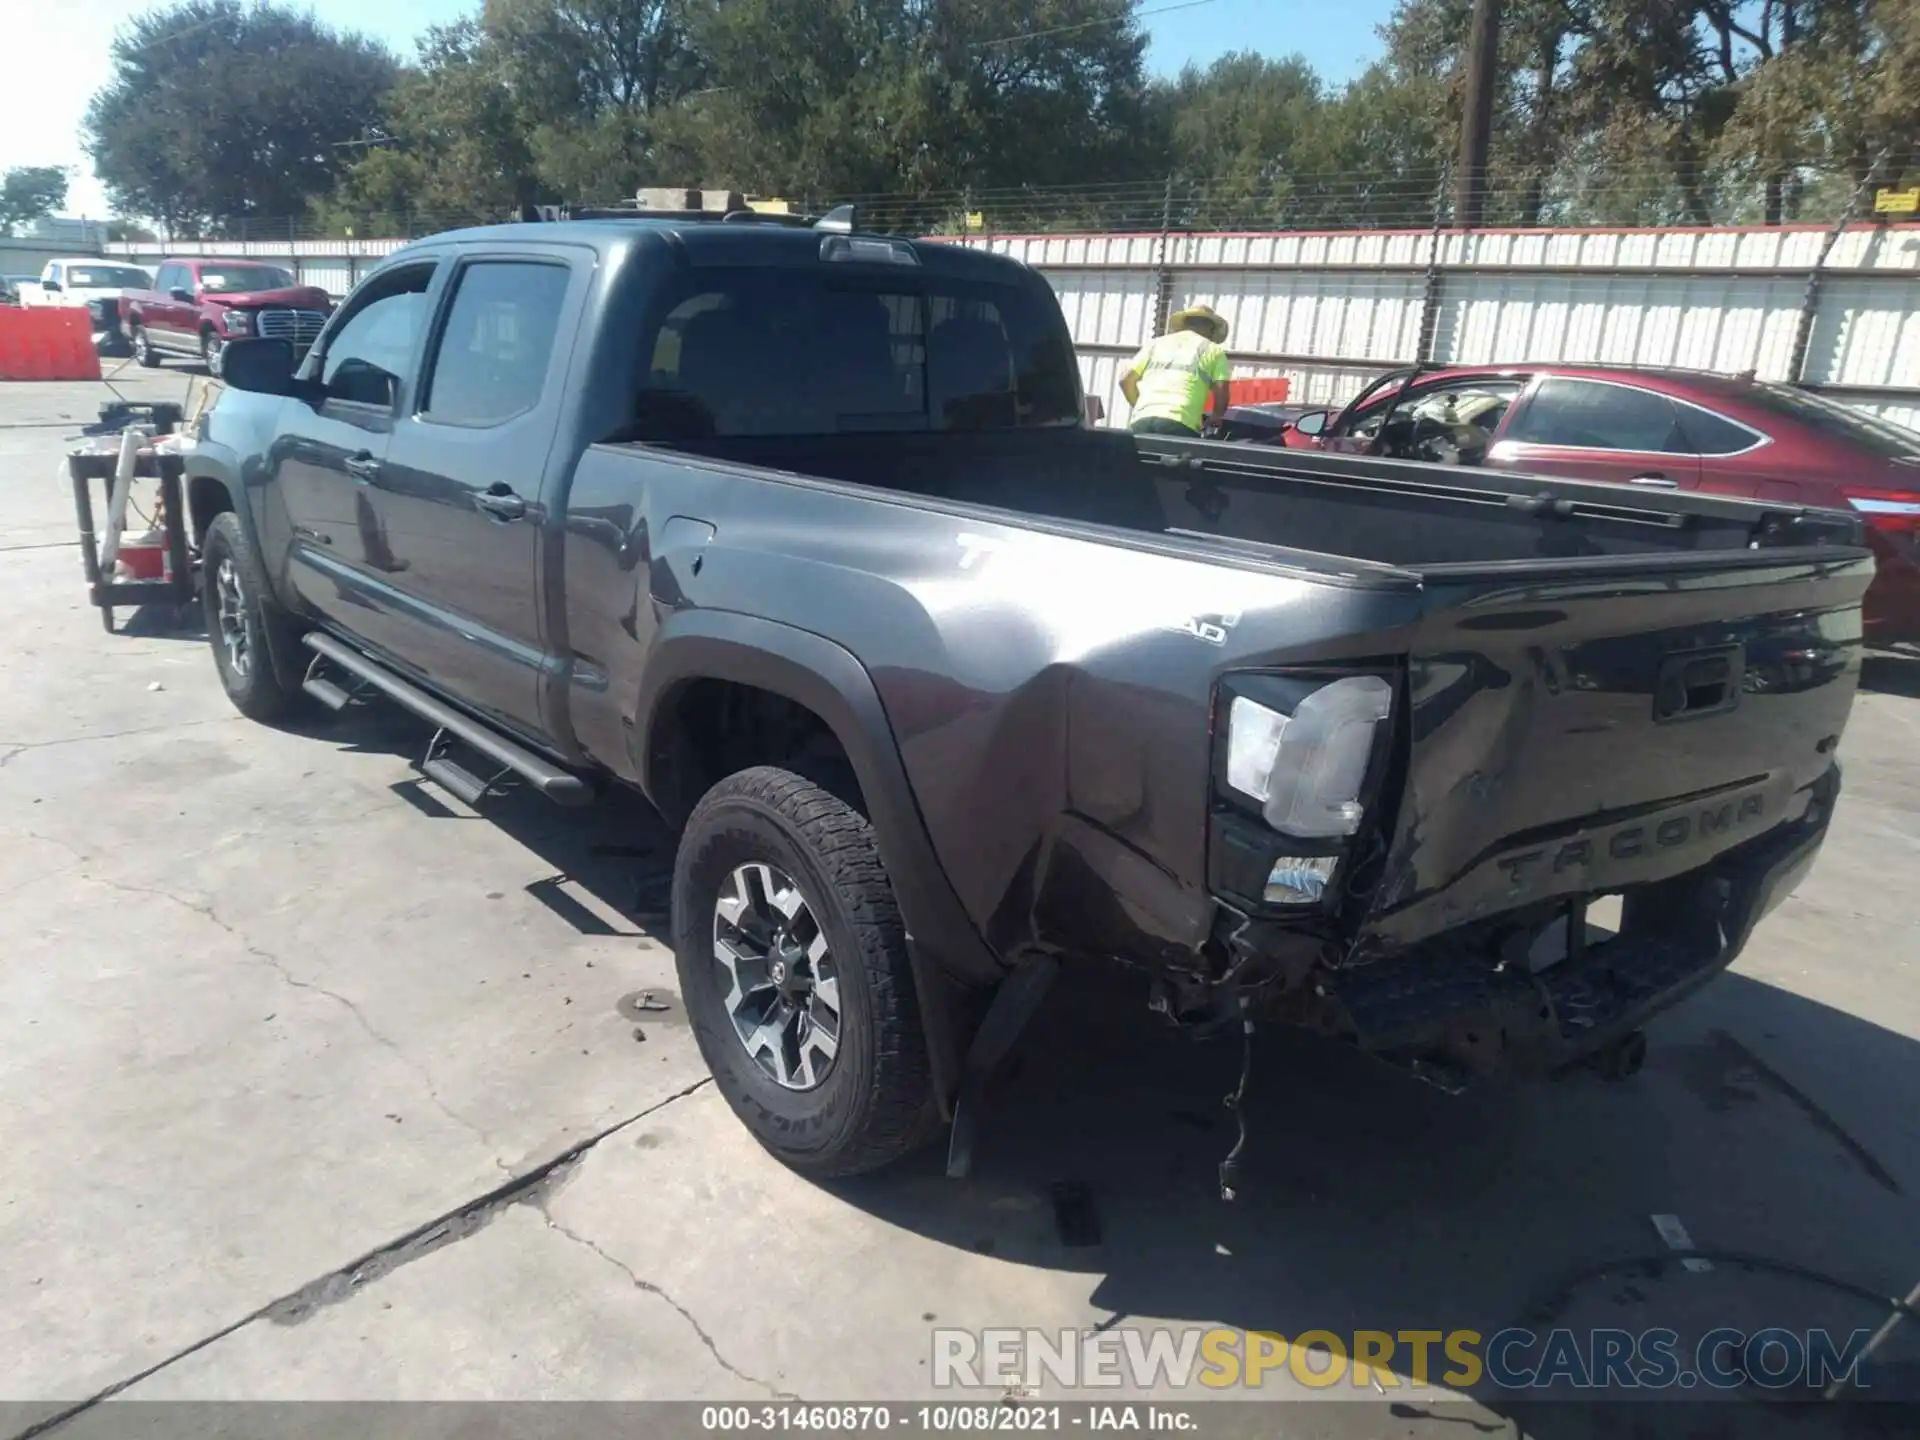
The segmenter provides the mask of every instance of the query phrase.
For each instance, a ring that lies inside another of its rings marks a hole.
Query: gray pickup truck
[[[1444,1086],[1593,1062],[1630,1072],[1644,1021],[1721,971],[1814,859],[1834,808],[1871,565],[1852,517],[1786,507],[1089,429],[1071,339],[1044,279],[1001,256],[862,232],[833,217],[816,225],[581,219],[450,232],[402,249],[360,282],[304,357],[275,341],[238,341],[186,468],[213,655],[232,702],[253,718],[384,695],[432,722],[425,773],[471,803],[510,783],[577,805],[605,785],[637,786],[679,831],[671,925],[685,1005],[705,1058],[739,1118],[783,1161],[816,1175],[877,1168],[953,1123],[950,1166],[963,1169],[984,1083],[1065,961],[1128,970],[1169,1020],[1243,1034],[1256,1017],[1328,1032]],[[1618,931],[1588,923],[1590,904],[1619,896]]]

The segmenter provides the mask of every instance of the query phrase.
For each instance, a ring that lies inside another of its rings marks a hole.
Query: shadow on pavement
[[[1870,691],[1910,698],[1920,698],[1920,651],[1881,651],[1869,654],[1862,660],[1861,687]]]
[[[1234,1141],[1234,1118],[1221,1101],[1239,1073],[1238,1039],[1189,1039],[1151,1017],[1137,976],[1064,971],[993,1092],[968,1182],[947,1180],[939,1146],[886,1173],[832,1186],[845,1201],[900,1228],[1013,1265],[1085,1275],[1091,1304],[1117,1325],[1223,1326],[1282,1333],[1379,1331],[1397,1339],[1393,1372],[1410,1377],[1402,1332],[1529,1329],[1675,1329],[1682,1361],[1713,1327],[1827,1329],[1839,1340],[1880,1323],[1888,1309],[1829,1287],[1718,1260],[1704,1275],[1681,1269],[1654,1230],[1653,1215],[1678,1215],[1701,1251],[1739,1252],[1812,1268],[1885,1295],[1903,1295],[1920,1275],[1920,1137],[1896,1154],[1876,1153],[1762,1056],[1766,1051],[1818,1057],[1849,1078],[1844,1110],[1875,1104],[1909,1107],[1920,1090],[1920,1044],[1877,1025],[1734,972],[1655,1025],[1647,1070],[1631,1081],[1609,1085],[1588,1073],[1452,1099],[1335,1044],[1280,1030],[1256,1034],[1241,1199],[1219,1200],[1216,1167]],[[1377,1433],[1417,1437],[1500,1432],[1569,1440],[1593,1437],[1904,1435],[1920,1433],[1914,1410],[1896,1404],[1759,1405],[1752,1387],[1705,1405],[1689,1390],[1598,1409],[1564,1386],[1545,1400],[1480,1384],[1470,1390],[1505,1426],[1344,1382],[1336,1388],[1384,1421]],[[640,797],[615,791],[584,811],[562,811],[524,789],[487,801],[485,816],[554,867],[527,890],[586,934],[642,933],[669,944],[666,911],[674,836]],[[422,756],[430,729],[395,706],[371,705],[301,723],[300,730],[351,751]],[[1919,1323],[1890,1341],[1870,1381],[1877,1395],[1913,1395]],[[472,821],[429,787],[407,780],[394,788],[437,822]],[[1275,1434],[1318,1434],[1320,1406],[1289,1405]],[[567,893],[575,886],[624,918],[614,927]],[[1634,1261],[1566,1283],[1615,1258]],[[1435,1348],[1433,1378],[1451,1366]]]

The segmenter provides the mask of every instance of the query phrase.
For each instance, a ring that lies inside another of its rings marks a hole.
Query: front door
[[[1700,479],[1700,462],[1680,422],[1679,407],[1669,397],[1624,382],[1548,375],[1531,388],[1489,454],[1490,464],[1516,472],[1617,483],[1653,489],[1696,489]]]
[[[399,568],[389,546],[375,499],[396,416],[408,404],[435,262],[402,266],[371,280],[351,297],[308,359],[302,373],[321,382],[324,394],[314,402],[290,401],[270,456],[287,508],[291,531],[288,572],[294,589],[310,608],[378,648],[390,647],[397,635],[391,586]]]
[[[547,257],[469,255],[452,269],[416,400],[396,426],[382,471],[378,503],[404,603],[405,638],[395,646],[434,688],[457,695],[511,728],[536,739],[548,733],[541,705],[547,655],[537,559],[552,497],[542,491],[561,412],[563,370],[590,268],[571,247],[554,246]]]

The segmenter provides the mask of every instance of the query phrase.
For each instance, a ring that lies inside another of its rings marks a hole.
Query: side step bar
[[[304,645],[494,762],[524,779],[547,798],[562,806],[577,807],[592,802],[593,789],[582,779],[444,703],[323,631],[309,631],[302,637]],[[449,770],[459,769],[453,762],[434,757],[428,763]],[[460,769],[460,777],[478,785],[477,778]],[[467,798],[458,784],[447,787]],[[430,767],[426,773],[440,779]]]

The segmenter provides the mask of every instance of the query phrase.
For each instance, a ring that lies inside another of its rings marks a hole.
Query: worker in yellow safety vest
[[[1119,379],[1119,387],[1132,409],[1129,427],[1133,433],[1198,437],[1210,395],[1216,417],[1224,416],[1228,404],[1230,364],[1224,345],[1229,323],[1206,305],[1193,305],[1171,315],[1166,332],[1142,348]]]

